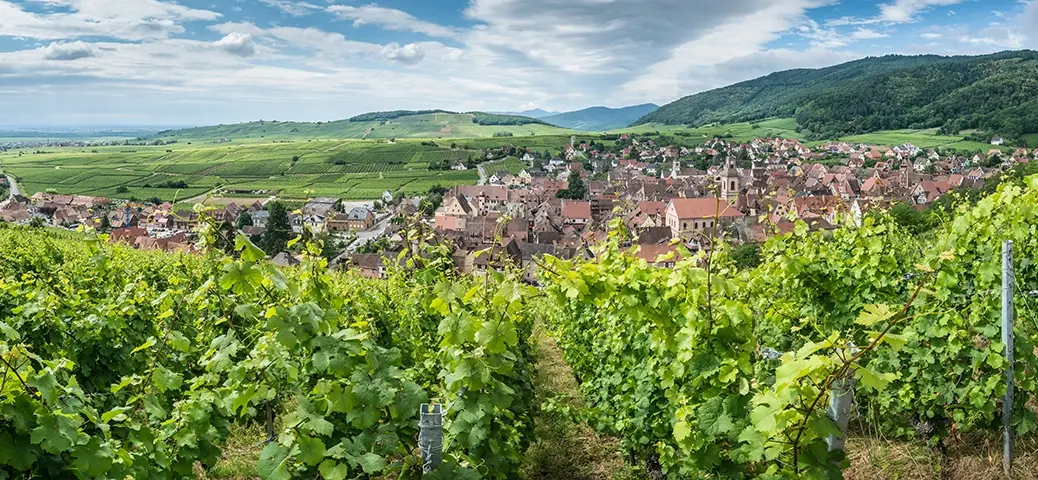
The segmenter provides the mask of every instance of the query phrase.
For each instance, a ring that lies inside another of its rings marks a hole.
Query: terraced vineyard
[[[39,153],[25,151],[0,153],[0,163],[6,171],[17,177],[28,195],[39,191],[112,197],[145,199],[155,197],[165,200],[183,199],[203,194],[219,186],[228,196],[277,194],[287,199],[301,199],[317,195],[356,199],[374,199],[386,190],[421,194],[436,183],[445,186],[474,183],[479,177],[475,171],[428,171],[428,163],[445,159],[462,161],[482,153],[478,150],[451,149],[417,141],[351,140],[322,141],[250,143],[182,143],[160,146],[129,146],[63,149]],[[176,189],[159,187],[168,181],[185,181],[189,188]]]

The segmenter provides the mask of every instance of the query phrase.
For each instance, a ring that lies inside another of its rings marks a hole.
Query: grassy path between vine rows
[[[588,426],[575,423],[562,415],[545,411],[537,411],[535,419],[534,442],[527,451],[528,459],[522,470],[522,477],[526,480],[627,480],[640,479],[632,467],[625,465],[619,440],[599,435]],[[533,333],[537,361],[536,365],[537,371],[534,383],[537,400],[543,402],[554,397],[560,406],[583,407],[583,399],[571,369],[562,358],[562,354],[555,342],[543,329],[539,328]]]

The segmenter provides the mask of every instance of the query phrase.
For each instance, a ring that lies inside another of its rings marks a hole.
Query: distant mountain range
[[[943,133],[957,133],[963,130],[976,129],[1013,138],[1038,130],[1038,52],[1026,50],[979,56],[897,56],[871,57],[826,68],[789,70],[686,97],[661,107],[637,120],[636,124],[656,123],[698,126],[713,123],[747,122],[772,117],[795,117],[799,128],[809,138],[831,138],[880,130],[940,128]]]
[[[538,109],[527,110],[519,112],[487,112],[490,113],[504,115],[521,116],[540,119],[541,118],[558,114],[558,112],[552,112],[537,108]]]
[[[660,108],[654,104],[644,104],[616,109],[598,106],[576,111],[557,114],[538,118],[550,124],[565,128],[586,131],[604,131],[624,128],[646,115]]]

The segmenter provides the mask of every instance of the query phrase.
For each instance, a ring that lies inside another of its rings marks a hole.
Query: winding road
[[[479,181],[477,185],[484,185],[487,183],[488,177],[485,172],[484,169],[483,164],[480,164],[476,166],[480,177]]]
[[[18,184],[13,176],[6,174],[6,178],[8,179],[10,198],[12,198],[17,195],[21,195]]]

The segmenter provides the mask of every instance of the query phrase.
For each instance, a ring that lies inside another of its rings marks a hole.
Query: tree
[[[101,217],[100,223],[97,230],[101,233],[109,233],[112,229],[111,223],[108,215],[104,213]]]
[[[926,217],[920,212],[907,203],[899,202],[889,211],[896,222],[910,232],[916,234],[923,232],[929,229],[929,225]]]
[[[731,257],[732,260],[739,269],[755,268],[760,262],[760,254],[759,256],[760,245],[755,243],[746,243],[732,250]]]
[[[242,212],[237,219],[236,225],[238,229],[242,229],[247,226],[251,226],[255,224],[252,217],[249,212]]]
[[[124,194],[129,192],[129,190],[126,186],[122,185],[117,187],[115,191],[117,195],[118,194]]]
[[[572,172],[569,176],[567,189],[562,190],[557,193],[557,198],[576,200],[583,199],[587,193],[587,188],[579,174]]]
[[[419,205],[419,209],[424,215],[429,216],[433,215],[443,202],[443,195],[439,193],[432,193],[422,199]]]
[[[261,240],[262,247],[268,255],[273,256],[287,249],[287,242],[292,236],[292,232],[287,209],[281,201],[276,201],[269,204],[267,208],[269,215],[265,231]]]
[[[29,226],[32,228],[37,228],[35,229],[43,228],[44,224],[42,218],[40,217],[34,217],[29,221]]]

